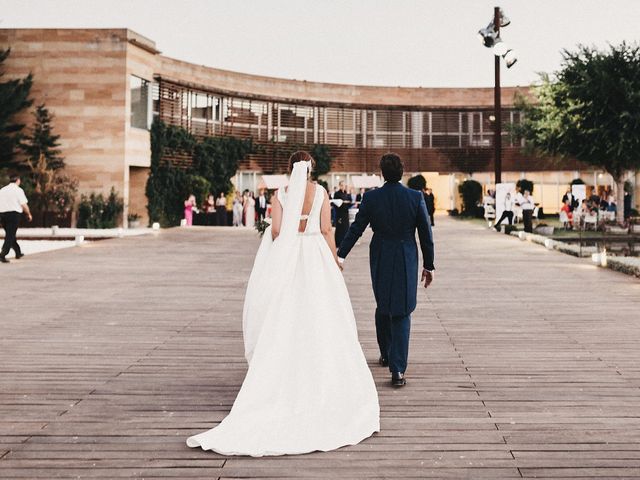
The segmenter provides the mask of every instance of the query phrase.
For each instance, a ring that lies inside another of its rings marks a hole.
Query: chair
[[[590,226],[593,227],[593,231],[597,230],[597,226],[598,220],[597,215],[591,214],[589,215],[585,215],[583,221],[585,230],[589,229]]]
[[[484,207],[484,219],[488,221],[496,218],[496,212],[494,206],[489,204],[485,204]]]
[[[567,213],[564,211],[560,211],[559,216],[559,220],[565,230],[569,229],[570,225],[570,220]]]

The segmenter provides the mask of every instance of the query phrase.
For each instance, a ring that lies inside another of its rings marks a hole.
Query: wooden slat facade
[[[197,136],[231,135],[241,138],[252,138],[259,150],[241,163],[240,169],[271,173],[286,172],[288,156],[296,149],[309,148],[314,144],[327,144],[334,159],[332,171],[375,172],[380,155],[393,150],[403,157],[407,171],[433,171],[444,173],[493,171],[493,133],[490,118],[492,112],[483,107],[416,109],[404,106],[362,108],[346,106],[330,106],[312,102],[283,103],[279,101],[226,95],[218,91],[190,86],[157,77],[153,94],[155,116],[168,124],[183,127]],[[509,124],[520,121],[520,114],[511,107],[503,109],[503,171],[532,171],[559,170],[558,164],[548,159],[536,158],[523,154],[521,144],[508,134]],[[580,168],[577,162],[564,162],[561,169],[574,170]],[[171,159],[178,164],[184,164],[184,159]]]

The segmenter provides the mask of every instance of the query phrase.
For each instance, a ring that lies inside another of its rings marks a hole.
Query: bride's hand
[[[341,272],[342,270],[343,272],[344,268],[343,265],[336,256],[335,260],[336,264]]]

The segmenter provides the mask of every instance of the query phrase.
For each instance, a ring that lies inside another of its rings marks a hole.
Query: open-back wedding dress
[[[307,218],[301,215],[307,183],[308,162],[298,162],[294,165],[287,193],[279,190],[278,198],[283,207],[283,217],[280,235],[272,242],[270,228],[266,231],[256,257],[246,293],[243,320],[245,354],[249,364],[248,372],[230,413],[217,427],[187,439],[187,445],[230,455],[264,456],[326,451],[358,443],[379,430],[379,407],[376,387],[359,343],[355,320],[346,285],[328,245],[320,231],[320,212],[325,197],[323,188],[317,184],[312,207]],[[304,232],[298,232],[300,219],[307,220]]]

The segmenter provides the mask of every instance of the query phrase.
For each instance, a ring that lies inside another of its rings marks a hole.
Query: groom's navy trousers
[[[375,320],[376,324],[377,341],[380,351],[382,357],[388,359],[390,371],[405,373],[407,366],[409,340],[411,319],[410,315],[402,316],[394,316],[380,313],[376,308]]]
[[[398,182],[388,182],[382,187],[365,193],[355,220],[339,247],[338,257],[345,258],[369,224],[374,232],[370,247],[370,267],[373,289],[376,302],[376,327],[381,355],[389,360],[389,367],[392,372],[405,372],[407,364],[410,324],[410,315],[416,307],[418,276],[418,251],[415,236],[416,230],[419,236],[424,269],[434,270],[434,248],[431,228],[424,198],[421,192],[408,189]]]

